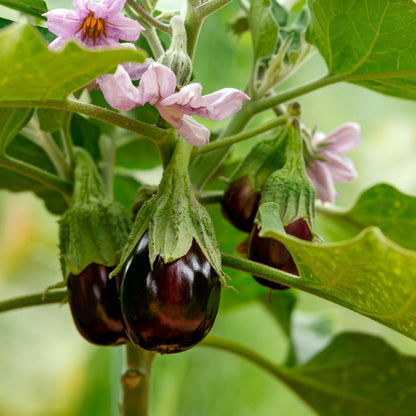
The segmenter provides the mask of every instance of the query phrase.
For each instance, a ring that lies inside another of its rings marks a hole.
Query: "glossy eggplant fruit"
[[[78,275],[70,274],[67,281],[68,293],[68,301],[74,322],[80,334],[88,341],[97,345],[118,345],[129,341],[124,330],[121,315],[121,310],[118,287],[117,276],[109,280],[108,276],[112,269],[93,263],[88,266]]]
[[[249,259],[253,260],[295,275],[299,275],[295,262],[286,247],[280,242],[276,240],[268,238],[263,238],[259,236],[258,228],[254,226],[252,232],[250,239],[249,254]],[[299,219],[285,227],[286,233],[301,239],[310,241],[312,237],[307,223],[303,219]],[[289,287],[278,283],[269,281],[266,279],[259,277],[253,275],[253,278],[260,284],[271,289],[278,290],[284,290],[289,289]]]
[[[252,228],[257,210],[260,197],[259,193],[255,191],[248,176],[243,176],[232,182],[225,191],[221,203],[223,216],[234,226],[241,231],[249,233]]]
[[[139,242],[132,256],[127,263],[121,285],[121,301],[123,317],[127,333],[131,341],[143,348],[164,354],[185,351],[199,342],[207,335],[213,324],[219,307],[221,286],[219,278],[195,241],[186,256],[166,265],[159,256],[156,260],[151,270],[149,261],[148,238],[146,233]]]

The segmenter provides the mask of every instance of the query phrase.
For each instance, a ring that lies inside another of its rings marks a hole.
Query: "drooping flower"
[[[311,139],[312,148],[315,154],[305,162],[308,175],[313,182],[318,196],[322,202],[333,202],[338,195],[335,189],[334,183],[348,182],[358,176],[352,160],[341,154],[351,150],[359,144],[360,140],[360,126],[355,123],[345,123],[327,136],[321,132],[315,132]]]
[[[205,96],[201,96],[202,86],[198,83],[192,83],[183,87],[180,91],[176,92],[176,77],[172,70],[161,64],[155,62],[151,64],[142,77],[138,88],[133,85],[127,72],[120,65],[111,81],[104,79],[98,83],[107,102],[114,108],[121,110],[127,110],[148,103],[156,107],[163,118],[177,130],[179,134],[189,142],[197,146],[202,146],[208,143],[210,133],[208,129],[193,119],[191,115],[196,115],[214,120],[222,120],[232,115],[241,109],[243,101],[250,98],[242,91],[231,88],[226,88]]]
[[[119,39],[127,41],[133,41],[137,40],[141,31],[145,29],[135,20],[119,15],[124,6],[126,0],[103,0],[100,4],[90,0],[74,0],[73,3],[75,10],[62,9],[56,9],[43,14],[47,19],[48,30],[58,36],[48,47],[52,50],[57,50],[61,48],[69,41],[81,41],[85,46],[92,47],[102,47],[119,45]]]

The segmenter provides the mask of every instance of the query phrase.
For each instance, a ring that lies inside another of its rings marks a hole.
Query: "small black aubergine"
[[[224,193],[221,203],[223,216],[235,227],[241,231],[248,232],[252,229],[260,198],[260,193],[255,191],[248,176],[247,175],[237,179],[230,184]]]
[[[76,275],[70,274],[67,281],[68,293],[68,301],[74,322],[80,334],[88,341],[97,345],[118,345],[129,341],[125,333],[121,315],[121,310],[117,280],[117,276],[111,279],[107,278],[112,269],[102,265],[92,263],[85,268],[80,274]]]
[[[179,352],[187,350],[202,340],[210,330],[214,322],[219,307],[221,286],[219,277],[205,257],[195,241],[186,255],[171,263],[164,263],[161,258],[157,257],[151,270],[149,259],[148,239],[147,232],[139,242],[133,254],[127,263],[121,285],[121,302],[123,317],[127,334],[132,342],[147,350],[156,351],[162,354]]]
[[[299,275],[298,270],[290,253],[282,243],[274,239],[260,237],[258,227],[254,226],[251,234],[249,252],[249,259],[265,264],[295,275]],[[300,239],[310,241],[312,237],[307,224],[303,219],[299,219],[285,227],[286,233]],[[274,290],[285,290],[290,288],[287,286],[259,277],[253,275],[253,278],[261,285]]]

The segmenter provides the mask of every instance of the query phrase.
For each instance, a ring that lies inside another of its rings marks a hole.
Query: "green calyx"
[[[192,72],[192,62],[187,53],[187,39],[185,26],[180,16],[176,15],[172,17],[170,24],[172,29],[172,35],[171,44],[167,51],[159,58],[158,62],[168,67],[175,73],[176,77],[177,85],[181,87],[188,84],[191,78]]]
[[[118,263],[120,256],[120,251],[126,241],[131,228],[130,216],[123,206],[110,200],[106,192],[104,185],[93,160],[88,152],[77,147],[75,160],[74,183],[74,191],[71,204],[59,222],[59,228],[60,248],[65,279],[67,275],[67,269],[71,273],[77,275],[92,262],[110,267]]]
[[[268,178],[263,190],[260,202],[260,208],[266,204],[272,203],[277,206],[282,225],[287,226],[301,217],[308,225],[312,234],[315,214],[315,190],[313,185],[306,174],[305,166],[302,154],[302,142],[299,122],[297,118],[293,116],[288,123],[286,153],[286,161],[283,167],[272,173]],[[256,221],[262,228],[262,215],[257,215]]]
[[[170,263],[184,256],[190,249],[194,239],[218,275],[224,277],[221,267],[221,256],[219,252],[211,219],[207,211],[195,198],[188,174],[188,166],[192,148],[184,139],[179,138],[170,162],[166,168],[157,192],[151,199],[144,203],[137,216],[127,244],[124,248],[120,263],[113,273],[114,275],[120,272],[144,233],[148,230],[149,248],[149,259],[151,266],[159,255],[165,263]]]

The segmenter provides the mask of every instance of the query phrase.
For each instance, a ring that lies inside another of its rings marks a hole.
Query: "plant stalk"
[[[145,350],[129,342],[125,347],[125,366],[121,380],[122,389],[121,400],[119,406],[121,416],[147,416],[149,413],[149,395],[150,391],[152,367],[156,353]]]
[[[34,306],[44,305],[48,304],[57,303],[62,303],[66,299],[67,293],[66,291],[54,291],[52,292],[40,293],[32,295],[24,296],[3,301],[0,302],[0,312],[5,312],[16,309]]]

